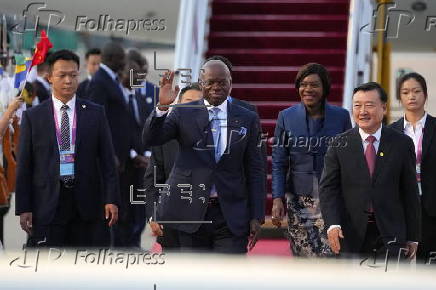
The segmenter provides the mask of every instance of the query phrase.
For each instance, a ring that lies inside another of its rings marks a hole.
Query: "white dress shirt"
[[[427,116],[426,112],[423,117],[418,121],[416,123],[415,130],[413,127],[412,123],[411,123],[405,119],[407,118],[404,116],[404,133],[410,137],[411,137],[414,143],[416,156],[417,156],[418,150],[419,139],[421,138],[424,129]]]
[[[369,134],[365,132],[360,128],[359,129],[359,133],[361,137],[363,146],[364,153],[369,143],[366,139],[370,135],[375,137],[376,139],[373,144],[375,148],[376,154],[378,151],[378,150],[380,142],[382,126],[380,126],[380,128],[373,134]]]
[[[73,144],[71,142],[73,141],[72,136],[72,132],[73,124],[74,114],[76,99],[76,95],[74,95],[72,99],[65,104],[70,107],[66,110],[69,119],[70,139],[70,145],[71,145]],[[59,126],[59,130],[61,130],[61,125],[62,113],[61,108],[64,104],[63,102],[56,98],[52,95],[52,99],[54,107],[54,111],[57,122]],[[71,150],[75,149],[71,146]]]

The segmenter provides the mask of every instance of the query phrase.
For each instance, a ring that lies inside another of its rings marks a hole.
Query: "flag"
[[[34,55],[32,60],[31,67],[43,63],[45,60],[46,55],[50,48],[54,47],[53,46],[46,34],[45,30],[42,30],[41,33],[40,37],[40,41],[37,43]]]
[[[30,57],[26,57],[25,59],[26,71],[30,71],[29,70],[31,67],[32,62],[32,58]]]
[[[17,89],[21,88],[23,83],[25,82],[27,72],[26,65],[26,60],[24,56],[22,55],[15,55],[15,67],[14,84],[14,88],[18,88]]]

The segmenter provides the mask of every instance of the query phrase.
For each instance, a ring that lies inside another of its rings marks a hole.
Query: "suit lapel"
[[[81,132],[84,122],[84,115],[83,117],[84,112],[82,111],[86,110],[86,106],[80,99],[76,98],[75,111],[76,109],[76,133],[75,150],[76,154],[78,152],[78,148],[80,145],[81,136]]]
[[[54,117],[54,112],[53,101],[50,99],[49,101],[45,103],[46,109],[45,115],[44,113],[42,117],[45,118],[43,124],[47,124],[48,128],[50,144],[52,144],[52,151],[54,155],[52,158],[55,160],[58,167],[55,173],[56,175],[56,180],[58,179],[59,173],[60,172],[59,167],[59,161],[60,159],[59,154],[59,150],[56,133],[56,129]]]
[[[295,132],[292,132],[292,135],[297,136],[309,136],[309,131],[307,125],[306,109],[302,103],[301,103],[297,105],[296,120],[296,124],[298,124],[298,126],[296,126],[299,130]]]
[[[350,137],[348,141],[350,146],[346,146],[352,151],[348,151],[350,155],[348,159],[351,160],[356,160],[356,166],[359,171],[360,169],[360,173],[357,172],[356,176],[362,176],[366,179],[369,184],[371,180],[371,179],[365,157],[363,148],[362,139],[359,133],[359,129],[356,125],[356,127],[354,127],[350,135]]]
[[[426,122],[424,128],[424,133],[422,143],[422,158],[424,161],[427,152],[428,152],[434,133],[436,129],[436,118],[432,117],[431,115],[427,115],[427,117]]]
[[[229,102],[227,104],[227,143],[224,152],[219,161],[221,162],[224,158],[231,153],[231,146],[234,142],[236,129],[238,133],[240,128],[241,129],[242,120],[238,111],[238,108]]]
[[[372,183],[374,184],[378,176],[382,170],[385,164],[386,160],[386,153],[390,152],[391,143],[390,138],[389,132],[384,128],[386,127],[382,127],[381,136],[378,150],[377,152],[376,163],[372,179]]]
[[[209,115],[208,111],[206,107],[196,107],[194,111],[195,118],[197,125],[197,129],[199,133],[199,136],[202,136],[197,145],[200,150],[207,150],[209,154],[208,154],[211,159],[215,163],[214,148],[214,143],[209,120]],[[198,102],[198,105],[204,105],[203,99]]]

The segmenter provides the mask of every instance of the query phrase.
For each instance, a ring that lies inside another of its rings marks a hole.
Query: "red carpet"
[[[258,255],[281,256],[292,256],[288,240],[266,239],[262,240],[259,240],[253,250],[248,253],[248,255],[255,255],[260,256]],[[155,243],[150,251],[152,252],[161,253],[162,249],[159,243]]]
[[[297,71],[301,65],[311,62],[316,62],[325,65],[331,74],[332,86],[329,102],[341,105],[342,101],[348,18],[349,0],[214,0],[211,5],[212,12],[206,57],[214,55],[222,55],[228,58],[233,64],[233,83],[232,96],[248,101],[257,106],[262,123],[263,131],[272,137],[278,112],[300,101],[293,84]],[[270,216],[271,206],[271,195],[269,195],[266,214]],[[271,175],[268,179],[268,192],[271,192]],[[271,148],[268,148],[268,154],[271,154]],[[266,241],[266,245],[271,245]]]

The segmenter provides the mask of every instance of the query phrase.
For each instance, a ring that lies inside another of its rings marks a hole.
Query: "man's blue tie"
[[[215,107],[210,110],[212,116],[211,123],[211,129],[215,146],[214,147],[215,151],[214,152],[216,162],[220,161],[221,153],[220,137],[221,133],[221,123],[218,116],[220,109],[216,107]]]

